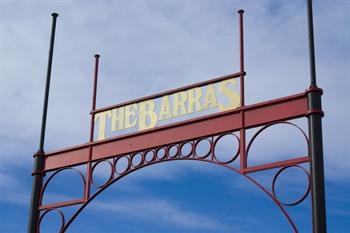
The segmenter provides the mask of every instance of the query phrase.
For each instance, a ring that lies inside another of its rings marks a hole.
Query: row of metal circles
[[[129,171],[140,167],[144,165],[151,164],[159,161],[177,159],[212,160],[218,163],[225,164],[232,163],[239,155],[239,137],[233,133],[226,133],[219,136],[199,139],[197,140],[184,142],[179,144],[174,144],[128,155],[123,155],[117,158],[110,160],[102,160],[97,162],[92,166],[91,177],[91,183],[100,188],[106,185],[115,178],[115,175],[119,176],[125,174]],[[94,180],[94,172],[98,166],[107,166],[110,172],[104,183],[99,185]],[[224,152],[218,151],[224,148],[231,147],[230,154],[223,155]]]

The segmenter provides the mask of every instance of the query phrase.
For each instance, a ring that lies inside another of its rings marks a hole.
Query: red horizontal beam
[[[290,159],[282,161],[274,162],[261,165],[253,166],[247,168],[243,170],[243,173],[248,173],[257,172],[259,171],[271,169],[283,167],[297,165],[295,164],[305,163],[310,161],[310,158],[307,156],[303,156],[305,157],[300,157],[292,159]]]
[[[39,206],[39,210],[45,210],[49,209],[62,207],[74,205],[79,204],[85,203],[83,202],[87,201],[83,198],[81,199],[77,199],[66,201],[58,202],[46,205],[43,205]]]
[[[105,158],[113,157],[117,155],[125,154],[174,143],[217,134],[230,131],[235,131],[242,128],[242,120],[241,115],[244,111],[245,121],[245,128],[250,128],[274,122],[292,119],[304,116],[308,110],[306,93],[299,94],[257,104],[243,107],[234,110],[218,113],[181,122],[158,127],[151,129],[89,143],[45,154],[45,171],[54,170],[63,167],[83,164],[89,162],[89,147],[92,147],[92,161]]]

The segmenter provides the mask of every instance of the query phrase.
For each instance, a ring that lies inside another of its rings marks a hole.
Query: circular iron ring
[[[143,164],[145,160],[144,155],[143,157],[143,153],[137,152],[139,153],[136,153],[132,155],[131,156],[131,163],[132,167],[136,168],[137,167]],[[139,162],[138,163],[134,163],[134,159],[138,156],[140,156],[141,157]]]
[[[167,157],[171,159],[174,158],[176,158],[179,154],[179,148],[178,144],[174,144],[167,146],[166,151]],[[172,147],[173,148],[177,149],[176,150],[175,154],[171,154]]]
[[[196,157],[200,159],[204,159],[208,157],[211,154],[213,146],[213,142],[208,138],[204,138],[197,140],[194,145],[194,149],[193,151],[195,159]],[[197,150],[199,143],[204,142],[204,141],[208,141],[209,144],[209,148],[207,153],[203,155],[199,155],[197,151]]]
[[[131,168],[131,164],[130,157],[128,155],[124,155],[119,157],[114,161],[114,165],[115,173],[119,175],[123,175],[125,173]],[[120,161],[122,159],[125,158],[127,159],[127,163],[128,163],[125,169],[121,172],[118,171],[117,167],[118,161]]]
[[[37,232],[40,233],[40,229],[43,218],[49,213],[53,211],[57,212],[60,217],[61,221],[61,226],[59,232],[59,233],[63,232],[63,231],[65,224],[65,219],[64,215],[62,211],[58,209],[49,209],[45,211],[40,217],[38,223],[38,227]]]
[[[108,179],[101,185],[100,185],[96,187],[101,188],[103,187],[113,180],[114,176],[113,177],[114,172],[113,165],[109,160],[102,160],[97,162],[92,166],[91,171],[91,184],[94,184],[93,174],[96,167],[100,164],[104,162],[107,162],[105,163],[109,164],[110,168],[110,175]]]
[[[275,175],[273,179],[272,186],[272,191],[273,195],[276,199],[280,203],[285,206],[293,206],[297,205],[303,201],[305,200],[310,191],[310,176],[307,170],[301,166],[299,165],[293,165],[289,166],[286,166],[280,169]],[[289,168],[292,168],[290,167],[295,167],[299,168],[307,175],[308,181],[308,186],[305,192],[300,198],[293,202],[288,203],[284,202],[281,202],[279,198],[277,196],[275,191],[275,187],[278,176],[284,171]]]
[[[186,141],[188,142],[183,142],[180,146],[179,153],[181,157],[190,157],[192,155],[193,151],[193,142],[191,141]],[[183,149],[185,145],[189,145],[190,146],[190,150],[189,152],[185,154],[183,153]]]
[[[213,156],[216,161],[220,163],[227,164],[231,163],[239,156],[240,150],[240,140],[238,136],[236,134],[232,133],[227,133],[220,135],[214,142],[213,152]],[[227,161],[220,161],[217,157],[215,151],[216,146],[220,139],[228,135],[233,135],[236,139],[238,143],[237,151],[231,159]]]

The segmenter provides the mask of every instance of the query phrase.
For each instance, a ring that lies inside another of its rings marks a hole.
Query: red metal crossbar
[[[304,116],[308,112],[306,93],[303,93],[295,95],[249,106],[242,107],[234,110],[202,117],[143,131],[115,137],[113,138],[93,142],[53,152],[47,153],[45,157],[45,166],[43,172],[54,170],[58,168],[82,164],[89,162],[89,148],[92,147],[92,156],[91,161],[108,158],[118,155],[126,154],[159,146],[216,134],[231,131],[242,129],[242,125],[241,114],[244,113],[245,117],[245,129],[264,125],[272,122],[288,120]]]

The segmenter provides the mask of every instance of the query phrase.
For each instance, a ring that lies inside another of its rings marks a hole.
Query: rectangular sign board
[[[125,103],[101,109],[94,111],[95,117],[97,140],[105,139],[109,137],[121,135],[154,128],[160,126],[210,114],[234,109],[240,106],[241,101],[241,97],[239,93],[239,73],[221,77],[204,82],[165,92],[156,95],[150,96]]]

